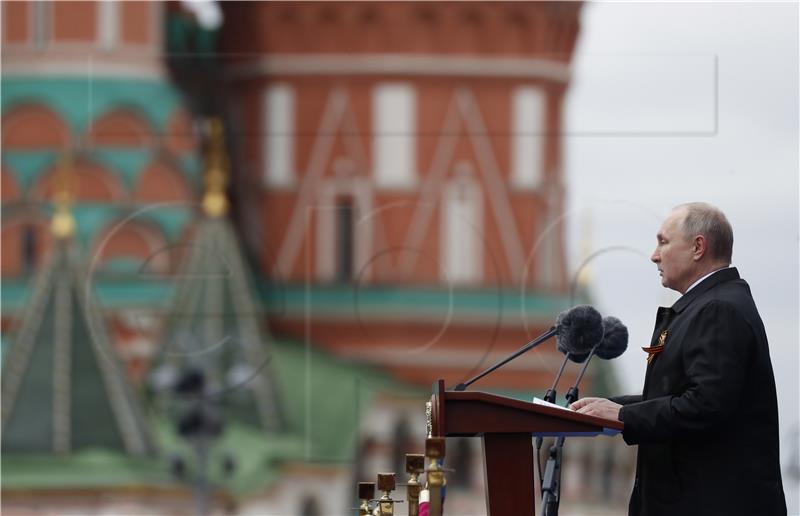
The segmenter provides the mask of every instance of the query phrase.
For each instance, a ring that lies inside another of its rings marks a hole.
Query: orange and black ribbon
[[[667,334],[667,330],[663,330],[659,336],[657,344],[655,346],[647,347],[642,347],[642,350],[648,353],[647,361],[649,365],[657,354],[663,351],[666,340]]]

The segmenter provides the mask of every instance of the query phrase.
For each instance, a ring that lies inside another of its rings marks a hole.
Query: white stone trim
[[[118,46],[120,38],[121,19],[118,0],[97,0],[95,4],[96,6],[96,21],[97,43],[100,49],[104,51],[109,51],[114,49]]]
[[[443,281],[453,284],[467,285],[480,283],[483,276],[483,253],[485,252],[483,234],[483,197],[479,182],[475,178],[470,163],[458,163],[456,174],[448,182],[443,191],[441,204],[440,257],[441,268],[440,276]]]
[[[374,87],[372,93],[372,129],[373,171],[376,187],[383,189],[409,189],[415,187],[417,180],[417,98],[416,91],[411,83],[403,82],[381,82]]]
[[[275,272],[278,277],[288,277],[291,273],[293,265],[301,248],[308,223],[308,214],[307,208],[316,195],[317,184],[324,173],[334,143],[335,133],[341,122],[348,102],[346,91],[342,88],[337,88],[330,93],[317,133],[318,135],[313,145],[307,168],[294,206],[286,235],[281,243],[276,262],[277,269]]]
[[[406,246],[412,249],[419,249],[427,229],[434,208],[437,204],[439,189],[443,181],[454,152],[454,147],[460,137],[469,138],[477,160],[479,174],[482,178],[492,212],[496,221],[511,277],[515,282],[523,276],[523,253],[516,222],[511,209],[506,182],[500,173],[494,152],[486,135],[487,131],[481,115],[479,106],[471,90],[465,87],[456,91],[453,95],[450,108],[446,117],[430,171],[427,175],[420,197],[420,205],[414,214],[406,239]],[[401,270],[406,275],[412,274],[417,258],[409,254],[408,258],[401,263]],[[461,136],[462,123],[465,130]]]
[[[462,127],[455,98],[452,98],[448,107],[430,168],[426,175],[420,192],[418,204],[412,216],[404,242],[404,248],[412,250],[419,250],[429,228],[429,224],[434,210],[438,205],[439,188],[445,177],[449,166],[453,159],[455,148],[458,142],[458,133]],[[402,276],[407,278],[412,275],[418,257],[413,253],[406,252],[401,256],[399,267]]]
[[[330,93],[311,152],[311,156],[292,213],[287,233],[280,246],[275,274],[278,278],[290,274],[304,240],[308,235],[311,214],[317,210],[320,197],[320,190],[326,170],[331,166],[330,162],[334,143],[342,128],[346,130],[342,140],[346,149],[344,155],[352,163],[351,180],[364,177],[363,171],[367,170],[366,150],[358,136],[360,132],[349,101],[347,90],[340,86]],[[354,186],[354,198],[362,216],[371,211],[371,189],[367,186],[367,193],[362,193],[364,186]],[[357,269],[367,262],[371,246],[371,235],[359,241],[355,256]],[[364,195],[368,198],[368,202],[358,199]],[[339,183],[350,179],[336,178]],[[315,256],[318,260],[321,254],[317,252]],[[358,232],[367,232],[364,228]]]
[[[545,133],[547,113],[547,94],[542,88],[529,85],[516,88],[512,94],[511,99],[511,183],[515,188],[529,190],[538,188],[544,180],[545,138]]]
[[[269,75],[378,75],[487,77],[543,79],[566,84],[571,74],[569,65],[549,59],[493,56],[470,56],[445,54],[423,55],[395,53],[354,55],[350,54],[277,54],[261,57],[255,54],[246,62],[229,66],[226,76],[233,80],[238,80]]]
[[[488,132],[482,118],[479,105],[472,91],[467,88],[463,88],[457,92],[456,97],[467,125],[469,135],[479,163],[479,169],[485,176],[484,181],[502,241],[512,280],[519,281],[523,274],[524,261],[522,246],[519,239],[519,233],[513,213],[511,209],[506,184],[500,172],[493,149],[487,137]]]
[[[54,19],[52,5],[50,2],[43,0],[33,0],[30,5],[32,7],[29,12],[30,18],[30,40],[32,49],[37,52],[42,52],[50,45],[54,31]],[[41,17],[46,17],[46,20],[42,21]],[[41,24],[47,24],[46,28]]]
[[[114,52],[98,52],[95,47],[85,53],[66,53],[62,55],[52,55],[44,56],[25,53],[6,53],[3,57],[3,73],[4,77],[23,76],[30,76],[48,78],[55,76],[84,78],[91,77],[104,78],[112,77],[117,78],[163,80],[166,76],[163,63],[156,58],[150,59],[147,54]]]
[[[262,143],[261,147],[263,184],[268,187],[286,188],[292,186],[295,181],[295,146],[294,133],[295,129],[296,97],[295,92],[289,83],[282,82],[269,84],[262,93],[261,100]]]

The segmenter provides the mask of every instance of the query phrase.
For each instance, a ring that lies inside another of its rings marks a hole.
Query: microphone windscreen
[[[556,347],[563,354],[569,353],[571,358],[587,355],[591,350],[603,337],[603,330],[602,317],[596,309],[588,305],[580,305],[559,314],[556,320]]]
[[[597,348],[595,354],[600,358],[606,360],[613,359],[621,355],[627,348],[629,334],[627,328],[618,318],[611,316],[607,316],[602,320],[604,331],[603,340]]]
[[[576,354],[574,353],[569,355],[570,362],[571,361],[579,364],[584,362],[589,357],[590,353],[586,352],[588,353]]]

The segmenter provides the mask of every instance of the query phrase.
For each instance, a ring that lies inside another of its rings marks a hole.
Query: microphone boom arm
[[[516,358],[533,348],[537,346],[557,333],[557,329],[556,326],[552,326],[548,331],[522,347],[511,355],[485,370],[476,376],[466,382],[458,384],[453,390],[456,391],[464,391],[468,386]]]

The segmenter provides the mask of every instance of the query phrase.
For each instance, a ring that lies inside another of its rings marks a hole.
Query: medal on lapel
[[[656,346],[646,347],[642,347],[642,350],[648,353],[647,362],[649,365],[657,354],[663,351],[668,332],[667,330],[663,330],[659,336],[657,342]]]

